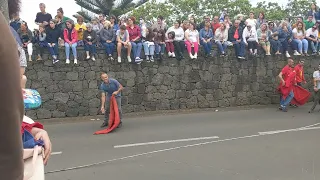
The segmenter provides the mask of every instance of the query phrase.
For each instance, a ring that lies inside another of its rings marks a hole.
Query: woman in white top
[[[294,42],[297,46],[296,50],[294,51],[294,55],[300,55],[304,53],[304,55],[308,56],[307,52],[308,50],[308,42],[305,38],[306,33],[305,30],[304,23],[300,22],[298,22],[297,25],[297,27],[293,29],[292,34],[293,32],[293,44]],[[303,49],[303,53],[302,51]]]
[[[249,20],[248,18],[245,23],[247,24],[245,25],[251,24],[252,26],[252,28],[256,29],[257,21],[254,17],[254,12],[250,12],[249,16]]]
[[[252,55],[256,56],[257,54],[257,50],[258,42],[257,33],[254,27],[256,26],[252,24],[250,22],[244,30],[243,33],[243,39],[244,43],[248,46],[250,53],[250,55]]]
[[[187,47],[187,50],[191,59],[197,59],[197,55],[199,47],[200,42],[199,39],[199,34],[197,30],[195,29],[196,27],[194,23],[190,23],[189,29],[185,31],[185,43]],[[194,49],[194,55],[192,55],[191,48],[192,50],[192,46]]]
[[[169,57],[176,57],[177,61],[178,60],[184,59],[183,55],[184,49],[185,51],[184,35],[184,31],[182,27],[180,27],[181,23],[182,22],[178,20],[174,22],[174,26],[170,27],[167,31],[166,34],[166,38],[168,39],[173,38],[174,51],[173,53],[169,54]],[[169,38],[168,36],[169,32],[171,34]],[[173,37],[172,36],[173,34]]]
[[[220,27],[215,31],[215,35],[214,37],[215,43],[216,43],[221,55],[222,56],[226,56],[226,52],[228,44],[227,42],[228,38],[228,29],[226,28],[226,24],[224,23],[222,23]]]

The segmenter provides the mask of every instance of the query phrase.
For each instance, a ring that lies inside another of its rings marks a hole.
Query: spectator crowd
[[[114,52],[117,51],[117,60],[120,64],[123,61],[121,57],[122,51],[126,52],[128,62],[134,62],[139,64],[143,61],[142,56],[147,62],[158,60],[162,60],[165,55],[180,60],[184,59],[184,52],[186,51],[191,59],[197,59],[200,47],[202,47],[206,58],[213,56],[213,47],[216,46],[217,50],[214,55],[227,56],[227,51],[232,45],[235,50],[236,57],[240,60],[246,60],[246,53],[253,57],[259,56],[263,54],[266,56],[284,54],[288,59],[291,55],[298,56],[320,55],[320,33],[319,35],[320,14],[316,4],[312,4],[309,12],[306,13],[306,17],[297,17],[293,23],[291,19],[287,18],[278,23],[267,20],[265,15],[262,11],[257,16],[251,11],[247,19],[244,14],[239,14],[235,17],[233,23],[229,17],[227,9],[224,9],[220,16],[210,17],[206,15],[201,23],[197,23],[194,16],[190,15],[189,20],[176,20],[172,27],[168,27],[163,17],[159,16],[156,22],[152,24],[146,23],[141,16],[138,21],[135,17],[123,18],[118,19],[114,16],[107,17],[101,14],[89,23],[85,23],[83,17],[78,16],[76,24],[69,18],[64,16],[64,12],[62,8],[57,9],[57,14],[53,20],[51,14],[47,13],[45,4],[39,4],[40,12],[36,14],[35,23],[40,27],[32,32],[28,27],[27,22],[21,20],[18,14],[14,16],[10,24],[13,29],[16,30],[28,55],[28,60],[32,62],[34,47],[37,56],[37,60],[41,60],[45,50],[47,49],[52,57],[54,64],[60,61],[58,47],[64,47],[66,56],[65,63],[70,64],[70,52],[72,52],[74,65],[78,63],[77,46],[83,46],[86,52],[86,59],[95,61],[97,47],[104,48],[107,56],[109,60],[114,60]],[[144,56],[141,55],[143,49]]]

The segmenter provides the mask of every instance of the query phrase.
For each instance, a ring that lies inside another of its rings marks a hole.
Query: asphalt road
[[[320,179],[320,145],[319,141],[320,133],[320,112],[309,114],[307,112],[310,106],[298,107],[300,108],[291,109],[286,113],[278,111],[274,108],[264,108],[245,110],[234,109],[183,114],[169,115],[156,115],[144,117],[124,118],[122,128],[113,133],[106,135],[92,135],[99,127],[102,122],[89,120],[84,122],[51,124],[45,126],[53,142],[53,151],[57,154],[52,156],[46,169],[46,180],[97,180],[104,179],[127,180],[160,180],[169,179],[180,180],[193,179],[210,180],[214,179],[233,180],[316,180]],[[123,145],[171,140],[189,139],[190,138],[199,138],[200,140],[177,142],[158,144],[116,148],[114,146]],[[58,172],[67,168],[78,168],[88,165],[89,167]],[[91,164],[107,161],[107,162],[91,166]],[[295,129],[312,125],[306,129]],[[284,132],[276,130],[289,130]]]

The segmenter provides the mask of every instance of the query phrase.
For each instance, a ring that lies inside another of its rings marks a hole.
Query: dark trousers
[[[183,56],[183,54],[185,50],[185,42],[183,41],[175,41],[173,42],[174,46],[175,54],[177,59],[180,60]]]
[[[235,41],[234,40],[233,45],[235,49],[235,52],[237,57],[245,57],[245,43],[243,41],[239,42]]]
[[[257,49],[258,43],[255,41],[247,41],[248,45],[248,49]]]
[[[315,108],[317,105],[318,104],[320,104],[320,90],[316,91],[318,92],[314,92],[314,103],[310,110],[312,112]]]
[[[44,42],[38,42],[40,43],[35,43],[36,49],[37,54],[41,56],[42,57],[44,53],[44,50],[48,48],[48,43]]]
[[[54,43],[55,45],[52,47],[51,48],[48,44],[48,49],[51,55],[54,56],[58,56],[58,42]]]
[[[86,52],[87,50],[91,55],[95,55],[96,53],[96,44],[92,44],[92,45],[85,43],[84,47]]]
[[[281,47],[281,42],[279,40],[269,39],[271,46],[271,47],[274,52],[280,51]]]
[[[281,42],[282,51],[284,54],[287,50],[288,52],[288,42],[289,41],[285,40]]]

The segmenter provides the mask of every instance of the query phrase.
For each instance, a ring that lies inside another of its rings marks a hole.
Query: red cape
[[[299,86],[294,86],[293,89],[294,94],[294,98],[292,99],[291,104],[293,104],[299,106],[303,105],[308,102],[309,99],[311,95],[311,93],[307,90]]]
[[[94,135],[102,134],[106,134],[111,132],[115,129],[117,128],[120,123],[120,119],[119,114],[118,107],[115,96],[113,94],[110,100],[110,110],[108,126],[106,129],[95,132]]]

